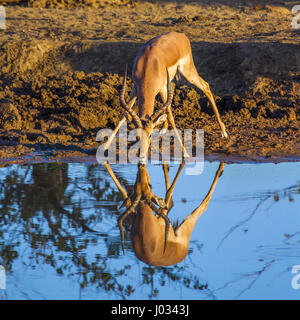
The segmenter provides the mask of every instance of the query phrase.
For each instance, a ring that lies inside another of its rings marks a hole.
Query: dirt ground
[[[287,1],[194,1],[182,0],[173,1],[87,0],[76,1],[70,0],[30,0],[26,1],[0,1],[6,5],[6,29],[0,31],[0,156],[2,163],[18,162],[30,155],[35,159],[58,159],[66,157],[93,156],[99,144],[96,140],[98,130],[105,127],[114,128],[120,119],[121,111],[118,98],[126,62],[130,70],[135,56],[140,46],[153,37],[172,30],[185,33],[191,41],[195,64],[201,76],[210,84],[223,120],[230,136],[229,139],[222,139],[214,114],[204,94],[182,81],[177,83],[172,108],[177,128],[200,128],[205,130],[205,154],[208,160],[213,158],[246,161],[273,161],[300,160],[300,30],[293,29],[291,25],[293,17],[291,9],[297,2]]]

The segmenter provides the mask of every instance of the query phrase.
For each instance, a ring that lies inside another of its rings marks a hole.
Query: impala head
[[[125,73],[124,77],[123,84],[119,97],[121,106],[132,118],[135,124],[137,129],[141,129],[140,135],[141,139],[141,151],[140,155],[142,159],[144,159],[149,146],[149,138],[151,134],[154,127],[162,123],[166,120],[167,116],[165,113],[166,109],[170,106],[172,101],[174,92],[173,92],[170,80],[168,69],[166,67],[167,79],[167,100],[165,104],[155,112],[147,119],[140,119],[140,118],[133,109],[129,107],[125,100],[124,94],[125,94],[126,87],[127,69],[127,64],[126,66]],[[146,160],[142,160],[143,163]]]

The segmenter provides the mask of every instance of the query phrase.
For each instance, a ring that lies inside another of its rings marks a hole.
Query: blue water
[[[130,218],[125,223],[125,255],[122,250],[117,218],[124,210],[119,208],[123,200],[120,193],[105,168],[101,165],[55,163],[26,165],[13,165],[0,168],[0,263],[5,269],[5,289],[0,289],[0,299],[7,299],[184,299],[300,299],[300,289],[292,288],[292,280],[297,274],[292,273],[293,266],[300,265],[300,162],[276,164],[226,164],[222,175],[219,179],[207,209],[199,218],[192,233],[187,257],[181,262],[169,267],[156,267],[145,264],[135,256],[130,239]],[[205,162],[203,174],[199,175],[187,175],[184,168],[173,192],[174,205],[169,214],[170,221],[182,220],[200,204],[210,187],[219,163]],[[113,170],[124,187],[131,191],[136,178],[137,165],[112,165]],[[162,197],[166,194],[162,166],[148,164],[148,169],[154,193]],[[172,165],[170,169],[170,180],[174,178],[179,165]]]

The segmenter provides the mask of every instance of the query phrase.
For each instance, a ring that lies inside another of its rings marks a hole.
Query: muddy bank
[[[14,79],[15,88],[6,84],[5,93],[5,99],[0,100],[1,107],[0,120],[1,158],[9,158],[13,156],[22,156],[33,151],[43,152],[50,151],[49,156],[58,155],[64,157],[62,151],[68,156],[89,155],[93,154],[99,145],[96,141],[96,134],[100,128],[115,128],[121,115],[118,96],[121,86],[122,76],[108,74],[92,73],[87,75],[83,72],[69,72],[56,77],[47,77],[46,84],[35,79],[29,82],[21,78]],[[252,90],[258,92],[254,97],[250,96],[233,95],[215,96],[217,104],[230,136],[228,140],[220,138],[220,130],[206,97],[185,85],[176,87],[173,103],[173,111],[178,128],[203,128],[205,133],[205,148],[207,157],[212,153],[241,158],[261,160],[265,159],[274,160],[278,157],[283,158],[299,158],[299,103],[288,100],[280,95],[264,100],[269,89],[273,95],[275,87],[278,92],[282,90],[292,92],[297,90],[293,84],[286,81],[273,81],[260,80],[258,84],[254,83]],[[1,79],[2,83],[7,83],[8,79]],[[263,89],[264,95],[260,94]]]
[[[173,30],[185,32],[191,38],[195,63],[200,74],[210,84],[223,120],[231,137],[227,140],[222,139],[215,117],[205,95],[183,81],[177,84],[173,101],[173,111],[178,128],[203,128],[205,132],[205,149],[207,158],[220,157],[235,159],[266,161],[300,159],[299,133],[300,105],[300,64],[299,33],[290,28],[291,15],[287,6],[264,6],[258,7],[240,6],[196,4],[164,2],[164,11],[160,5],[142,1],[134,4],[104,7],[99,11],[81,8],[76,11],[20,7],[7,7],[7,29],[1,30],[0,48],[0,158],[16,161],[27,155],[39,153],[52,159],[68,157],[93,156],[99,145],[96,141],[96,134],[100,128],[114,128],[118,122],[121,114],[118,96],[121,87],[123,70],[127,62],[130,68],[139,46],[154,35]]]

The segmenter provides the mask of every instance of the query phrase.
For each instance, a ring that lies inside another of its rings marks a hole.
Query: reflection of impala
[[[144,262],[150,265],[159,266],[168,266],[178,263],[184,259],[187,253],[191,233],[199,217],[206,209],[219,178],[223,172],[224,162],[220,164],[210,189],[201,204],[189,215],[185,219],[179,226],[174,227],[169,224],[169,220],[167,215],[173,204],[172,196],[175,185],[184,166],[183,162],[179,168],[171,186],[170,184],[167,164],[163,165],[165,179],[166,191],[165,199],[160,198],[153,193],[148,172],[144,164],[139,164],[133,194],[128,197],[126,192],[123,188],[109,165],[105,163],[105,166],[123,197],[124,201],[121,207],[126,206],[127,210],[120,216],[118,221],[123,245],[124,241],[123,225],[123,221],[129,214],[133,214],[133,220],[131,230],[131,238],[134,251],[137,257]]]
[[[128,103],[125,103],[124,94],[126,83],[126,73],[120,96],[121,107],[125,110],[125,114],[120,121],[114,132],[108,140],[104,149],[108,149],[114,137],[119,129],[125,121],[125,116],[130,115],[138,128],[144,129],[149,136],[154,126],[163,122],[166,130],[169,121],[175,131],[177,137],[181,143],[180,137],[177,131],[171,109],[171,105],[173,94],[170,82],[177,75],[183,75],[189,82],[197,87],[205,93],[211,104],[221,130],[222,137],[227,137],[226,129],[222,121],[208,83],[203,80],[199,75],[195,67],[193,60],[190,42],[184,34],[175,32],[165,33],[152,39],[142,46],[135,59],[132,72],[133,85]],[[155,98],[159,93],[164,103],[162,108],[154,112],[154,106]],[[132,108],[135,102],[138,97],[138,116]],[[168,118],[163,113],[167,111]]]

